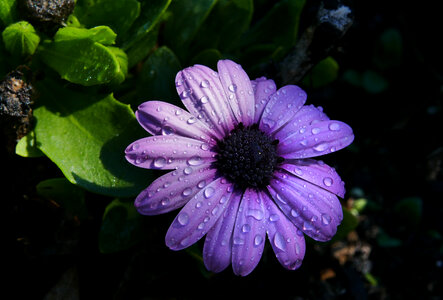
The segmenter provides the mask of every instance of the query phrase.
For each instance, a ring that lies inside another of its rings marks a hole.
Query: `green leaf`
[[[185,58],[188,54],[191,43],[193,39],[196,35],[200,27],[207,17],[217,1],[215,0],[195,0],[191,4],[187,1],[173,1],[168,10],[172,15],[168,21],[166,22],[164,36],[166,45],[170,47],[181,59]]]
[[[191,65],[198,64],[204,65],[209,67],[216,71],[217,67],[217,62],[222,58],[222,54],[216,49],[206,49],[199,53],[191,59]]]
[[[193,49],[202,49],[213,48],[220,49],[222,52],[229,51],[235,47],[243,33],[248,29],[252,18],[253,10],[253,0],[219,0],[212,10],[210,14],[200,28],[197,34],[198,38],[193,43]]]
[[[111,83],[112,84],[118,84],[122,83],[125,79],[128,73],[128,58],[125,52],[119,48],[115,47],[108,47],[108,48],[113,54],[117,60],[118,61],[119,69],[117,75]]]
[[[343,207],[343,219],[337,230],[337,232],[335,236],[331,239],[331,242],[334,242],[343,239],[352,231],[358,226],[359,221],[357,217],[351,213],[348,209]]]
[[[373,94],[380,93],[384,91],[388,88],[389,83],[387,81],[383,76],[378,73],[374,71],[368,70],[369,71],[365,71],[362,75],[362,85],[366,91]]]
[[[141,4],[141,14],[133,24],[126,34],[123,36],[119,36],[119,40],[122,41],[122,47],[126,52],[129,49],[134,47],[143,40],[147,38],[151,31],[153,31],[155,27],[164,15],[172,0],[151,0],[149,1],[143,1]]]
[[[16,10],[17,4],[17,0],[0,0],[0,24],[6,26],[14,22],[17,18],[17,14]],[[1,26],[0,27],[1,30]]]
[[[74,83],[89,86],[100,84],[107,83],[114,79],[118,74],[120,69],[119,64],[114,54],[107,47],[95,42],[88,38],[83,39],[64,40],[51,42],[45,41],[40,47],[39,52],[41,59],[49,66],[58,72],[62,78]]]
[[[16,147],[15,151],[17,155],[24,157],[40,157],[45,155],[38,149],[38,148],[36,144],[35,135],[34,131],[30,131],[27,135],[20,139],[16,146]]]
[[[4,30],[2,34],[3,40],[5,47],[10,53],[14,55],[21,56],[32,55],[35,51],[40,41],[40,38],[32,25],[25,21],[21,21],[10,25]]]
[[[82,24],[89,28],[100,25],[106,25],[112,28],[118,35],[122,35],[129,29],[140,13],[140,3],[135,0],[78,0],[74,10],[74,14]]]
[[[409,197],[401,200],[395,205],[394,210],[396,214],[397,214],[403,225],[407,225],[413,227],[417,227],[421,221],[423,209],[423,203],[421,198],[417,197]]]
[[[175,85],[175,77],[177,73],[181,68],[179,61],[173,52],[168,47],[161,47],[154,52],[146,61],[143,66],[137,85],[137,93],[139,96],[140,101],[144,101],[156,99],[160,99],[174,104],[180,106],[181,104],[178,98]]]
[[[128,57],[128,67],[131,68],[137,64],[145,59],[153,49],[157,42],[159,31],[159,26],[157,26],[141,39],[134,44],[126,50]]]
[[[110,45],[114,44],[117,36],[112,29],[107,26],[99,26],[89,29],[72,27],[68,27],[62,28],[58,30],[54,37],[54,42],[69,40],[82,39],[86,38],[104,45]]]
[[[127,249],[135,245],[143,239],[145,235],[142,225],[143,218],[136,210],[132,202],[123,202],[119,199],[115,199],[106,207],[99,234],[99,248],[101,253],[113,253]]]
[[[381,69],[386,69],[398,66],[402,63],[403,47],[403,42],[402,37],[400,33],[397,29],[391,28],[384,31],[381,35],[375,46],[374,61],[377,66]]]
[[[85,204],[84,190],[75,185],[74,185],[64,178],[53,178],[41,182],[36,186],[37,194],[49,200],[53,201],[57,203],[62,207],[67,218],[72,219],[76,219],[83,220],[87,217],[88,213]]]
[[[388,235],[385,231],[380,228],[380,231],[376,238],[377,242],[380,247],[387,248],[398,247],[402,245],[402,241],[400,239],[394,238]]]
[[[315,65],[313,69],[307,74],[303,80],[303,85],[309,86],[313,88],[317,88],[325,86],[336,80],[338,76],[339,66],[337,62],[331,57],[327,57]]]
[[[35,128],[35,132],[38,148],[59,167],[68,180],[90,191],[101,194],[120,197],[127,197],[136,195],[152,181],[151,171],[135,167],[129,164],[124,157],[124,150],[130,143],[146,135],[137,122],[133,112],[128,106],[116,101],[112,95],[103,95],[89,94],[62,87],[58,83],[51,81],[46,81],[37,84],[36,88],[40,93],[39,102],[40,106],[34,110],[34,116],[37,121]]]
[[[294,45],[296,41],[300,19],[300,16],[306,1],[304,0],[284,0],[276,3],[264,17],[260,19],[242,39],[242,45],[247,46],[261,44],[273,44],[277,46],[281,46],[288,48]]]

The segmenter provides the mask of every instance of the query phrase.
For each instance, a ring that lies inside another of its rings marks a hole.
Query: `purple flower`
[[[166,245],[172,250],[181,250],[195,243],[207,233],[203,251],[204,262],[208,270],[219,273],[232,263],[234,274],[245,276],[255,268],[261,257],[267,236],[278,260],[286,269],[296,269],[301,265],[305,252],[305,242],[303,233],[318,241],[327,241],[333,237],[342,219],[342,209],[338,197],[344,197],[344,183],[334,169],[319,161],[310,158],[330,153],[348,146],[354,139],[352,129],[343,122],[330,120],[319,107],[304,105],[307,97],[306,92],[294,85],[289,85],[277,90],[274,81],[263,77],[251,81],[240,65],[228,60],[218,61],[218,73],[200,64],[180,71],[176,77],[177,91],[188,111],[164,102],[151,101],[141,104],[135,115],[143,128],[153,135],[136,141],[126,148],[126,160],[139,167],[153,169],[168,169],[173,170],[157,179],[135,199],[135,206],[141,214],[154,215],[165,213],[184,206],[172,223],[166,235]]]

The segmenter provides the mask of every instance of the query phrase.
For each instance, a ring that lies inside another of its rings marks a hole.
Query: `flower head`
[[[335,170],[322,162],[311,158],[339,150],[349,145],[354,139],[352,129],[343,122],[330,120],[319,107],[304,105],[307,97],[306,92],[294,85],[288,85],[277,90],[274,81],[263,77],[251,81],[240,65],[228,60],[218,61],[218,73],[200,64],[180,71],[176,77],[177,91],[188,111],[164,102],[151,101],[141,104],[135,114],[139,122],[152,136],[138,140],[127,147],[125,156],[129,162],[137,166],[150,169],[168,169],[172,171],[158,178],[135,199],[135,206],[141,214],[150,215],[165,213],[184,206],[173,221],[166,235],[166,245],[173,250],[183,249],[193,244],[206,235],[203,252],[204,262],[209,271],[220,272],[232,263],[234,274],[245,276],[255,268],[261,257],[267,236],[278,260],[286,269],[296,269],[301,265],[305,252],[304,234],[318,241],[327,241],[333,237],[342,219],[342,211],[338,196],[343,197],[345,192],[344,184]]]

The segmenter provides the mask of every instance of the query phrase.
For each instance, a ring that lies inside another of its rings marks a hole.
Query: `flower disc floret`
[[[276,147],[278,140],[273,139],[261,131],[259,129],[257,124],[245,127],[243,123],[239,123],[224,139],[219,141],[216,148],[217,155],[214,164],[221,175],[236,185],[239,189],[243,190],[247,188],[264,188],[269,182],[272,177],[277,164],[284,160],[276,154]]]

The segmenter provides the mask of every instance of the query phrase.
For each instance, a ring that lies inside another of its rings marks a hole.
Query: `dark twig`
[[[280,71],[278,75],[283,85],[298,83],[316,63],[328,56],[331,52],[353,23],[352,11],[350,7],[343,4],[339,1],[332,7],[328,6],[322,1],[317,12],[315,21],[303,32],[292,52],[287,55],[280,64],[279,69]]]

